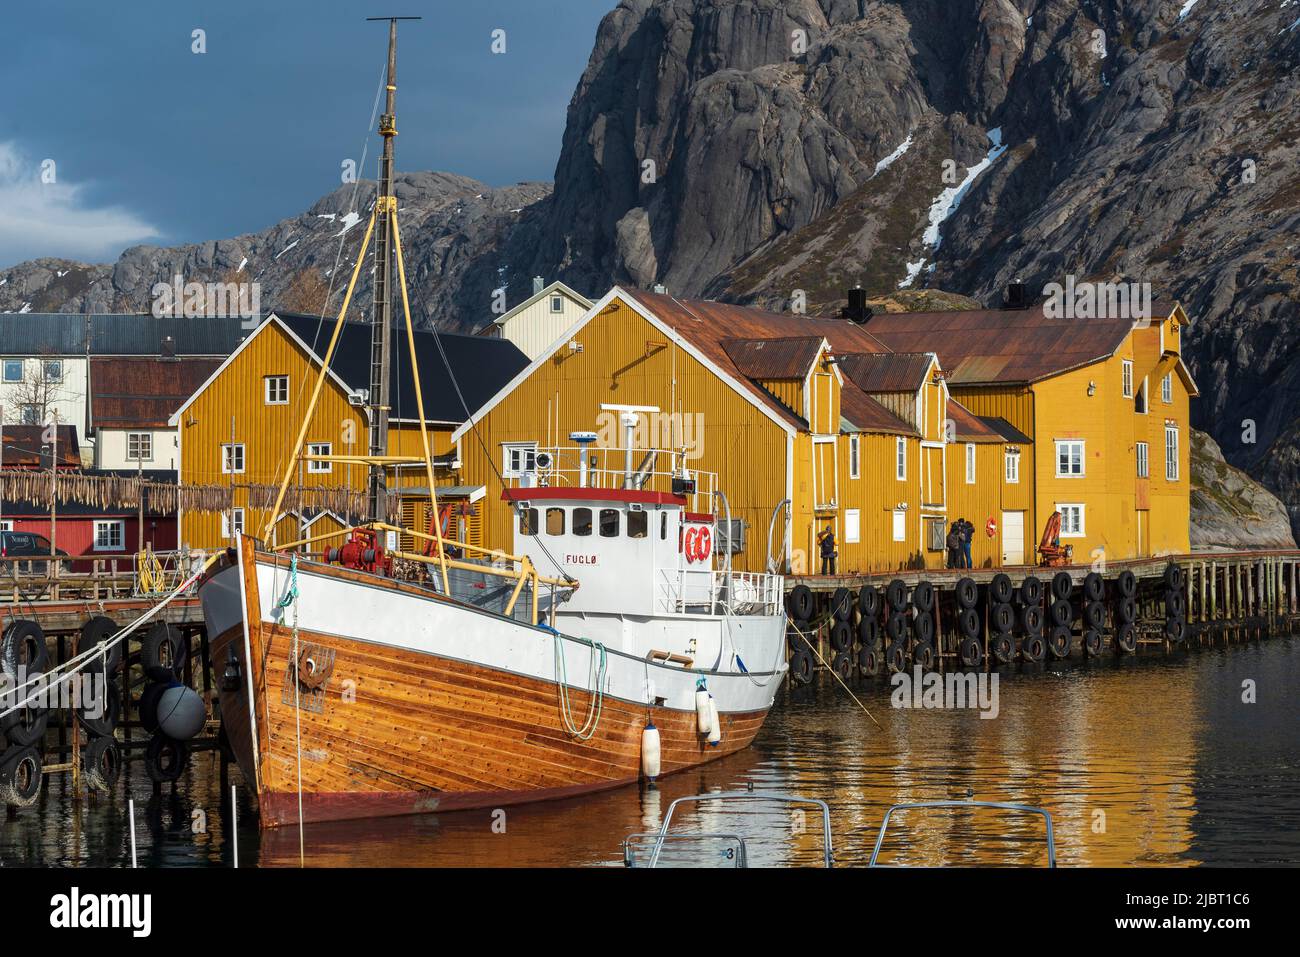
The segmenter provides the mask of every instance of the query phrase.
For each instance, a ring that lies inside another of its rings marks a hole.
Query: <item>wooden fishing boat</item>
[[[390,24],[388,103],[379,128],[385,139],[379,194],[298,436],[261,538],[241,535],[200,584],[226,740],[257,795],[262,826],[487,807],[578,795],[688,768],[748,746],[759,729],[786,671],[781,576],[714,569],[713,514],[688,511],[689,474],[674,466],[672,491],[650,491],[646,474],[628,471],[614,487],[593,487],[584,468],[578,487],[505,490],[520,517],[513,556],[446,539],[440,520],[421,532],[385,522],[385,469],[422,464],[426,470],[431,516],[439,513],[418,370],[413,374],[424,455],[411,458],[387,455],[388,363],[374,363],[371,387],[371,442],[368,456],[304,456],[304,442],[372,234],[378,230],[372,355],[388,356],[390,249],[394,250],[408,342],[412,329],[392,181],[395,24]],[[370,519],[333,535],[276,545],[274,523],[294,470],[310,459],[362,463],[370,469]],[[580,552],[593,581],[578,589],[560,553]],[[422,544],[411,551],[394,547],[403,539]],[[538,523],[537,508],[544,504],[548,522]]]

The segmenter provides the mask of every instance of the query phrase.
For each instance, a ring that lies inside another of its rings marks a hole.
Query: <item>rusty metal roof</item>
[[[885,393],[896,392],[915,393],[924,382],[932,361],[931,355],[920,353],[881,353],[869,354],[856,353],[839,355],[839,365],[842,372],[866,393]]]
[[[3,447],[3,454],[0,458],[0,464],[4,469],[15,468],[34,469],[49,467],[48,454],[43,458],[41,452],[43,445],[42,434],[47,426],[39,425],[4,425],[0,430],[0,443]],[[82,465],[76,425],[58,425],[56,438],[58,449],[59,468],[78,468]]]
[[[168,419],[208,378],[222,362],[218,358],[142,358],[92,357],[90,364],[91,425],[100,428],[166,428]]]
[[[871,317],[868,327],[872,336],[891,350],[902,352],[935,351],[951,383],[965,385],[985,383],[1033,382],[1107,358],[1114,353],[1134,326],[1133,319],[1059,318],[1045,316],[1042,303],[1026,309],[979,310],[915,313],[883,313]],[[1177,307],[1171,302],[1158,302],[1153,305],[1153,316],[1166,317]]]
[[[817,356],[824,340],[819,336],[804,336],[761,339],[723,339],[720,343],[739,371],[748,377],[760,379],[804,379]]]
[[[972,413],[958,402],[950,397],[947,403],[947,416],[954,424],[954,441],[978,443],[984,442],[1001,444],[1004,440],[1003,436],[986,422]]]
[[[913,426],[897,416],[880,403],[865,393],[851,381],[846,381],[841,392],[841,415],[856,431],[914,436],[919,435]]]

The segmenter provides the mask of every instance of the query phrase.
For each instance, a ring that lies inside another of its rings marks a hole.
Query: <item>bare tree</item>
[[[17,383],[11,383],[4,404],[4,416],[12,424],[45,424],[51,421],[59,422],[64,420],[57,411],[56,404],[66,395],[63,384],[64,366],[62,359],[48,355],[23,360],[23,376]]]

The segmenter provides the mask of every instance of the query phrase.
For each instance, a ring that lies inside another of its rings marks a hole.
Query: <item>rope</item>
[[[814,645],[797,625],[791,622],[790,626],[795,632],[808,646],[814,655],[839,682],[853,700],[873,722],[879,730],[883,730],[883,728],[871,713],[853,693],[839,675],[827,664]]]
[[[586,718],[579,728],[574,720],[568,691],[567,664],[562,645],[565,638],[555,628],[544,628],[553,635],[557,681],[563,722],[567,732],[579,741],[585,741],[591,738],[597,729],[603,709],[603,687],[607,666],[607,654],[605,646],[598,642],[581,638],[570,639],[588,646],[592,652],[589,658],[589,680],[592,698]]]

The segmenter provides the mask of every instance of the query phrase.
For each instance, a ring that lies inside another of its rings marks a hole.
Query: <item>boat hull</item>
[[[754,740],[785,670],[753,675],[698,672],[607,651],[603,669],[597,648],[473,609],[421,589],[330,566],[300,567],[298,605],[277,608],[288,581],[288,561],[241,545],[236,562],[218,572],[201,590],[210,629],[214,667],[221,675],[234,654],[239,680],[221,683],[222,723],[242,771],[256,785],[262,826],[503,806],[578,795],[637,782],[641,774],[641,738],[648,721],[659,729],[664,775],[736,752]],[[697,731],[693,702],[695,681],[704,676],[720,705],[723,740],[713,747]],[[601,675],[599,717],[588,738],[571,732],[589,716],[594,676]],[[313,667],[326,675],[317,688],[299,680]],[[567,678],[567,727],[556,674]],[[555,655],[560,640],[564,663]]]

